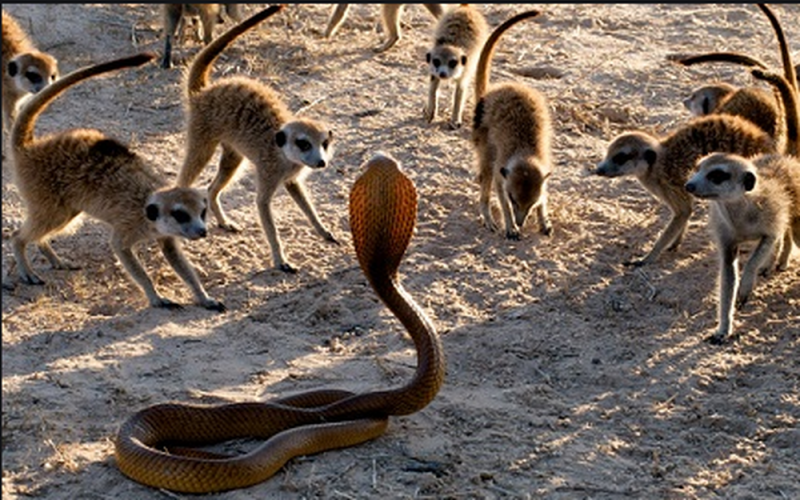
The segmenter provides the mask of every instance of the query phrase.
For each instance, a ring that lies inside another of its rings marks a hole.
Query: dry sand
[[[361,164],[379,149],[398,157],[420,193],[418,227],[401,268],[402,281],[438,326],[448,357],[446,385],[427,408],[408,417],[392,418],[387,434],[365,445],[294,459],[266,483],[210,498],[555,498],[800,498],[799,398],[800,252],[795,248],[790,270],[758,283],[750,303],[735,315],[739,341],[719,348],[702,340],[716,328],[716,255],[706,229],[707,206],[699,203],[682,247],[646,269],[625,268],[620,262],[644,254],[666,223],[669,214],[633,179],[610,180],[587,176],[615,133],[636,128],[663,134],[688,119],[680,101],[700,81],[719,78],[742,85],[755,83],[742,69],[717,64],[685,70],[664,62],[667,53],[741,49],[778,66],[777,47],[765,17],[753,5],[540,5],[546,14],[508,32],[496,55],[492,81],[520,81],[546,94],[556,125],[550,202],[555,234],[544,238],[529,223],[516,243],[481,227],[469,129],[448,130],[451,88],[443,91],[440,118],[431,126],[421,119],[427,88],[424,64],[433,18],[418,5],[406,8],[402,39],[390,52],[375,56],[377,5],[356,5],[333,41],[321,38],[331,6],[295,5],[237,41],[215,66],[216,75],[245,74],[273,85],[292,109],[332,124],[337,148],[332,166],[310,176],[308,185],[321,217],[343,243],[337,247],[321,240],[284,190],[275,200],[277,222],[288,256],[301,270],[292,276],[273,270],[267,244],[255,212],[253,171],[248,165],[223,195],[223,205],[244,231],[232,235],[212,225],[208,239],[184,245],[211,295],[224,301],[230,310],[222,315],[190,305],[181,311],[152,310],[112,256],[106,227],[92,220],[54,241],[55,250],[85,267],[78,271],[54,271],[31,249],[46,286],[20,285],[11,270],[10,235],[23,221],[25,211],[11,179],[8,157],[3,160],[3,280],[15,289],[3,291],[2,498],[105,499],[184,498],[136,484],[116,469],[111,439],[123,419],[147,405],[169,401],[196,402],[261,401],[319,387],[367,391],[406,383],[415,368],[413,348],[398,321],[377,300],[358,267],[350,239],[346,201]],[[199,48],[191,40],[176,50],[177,68],[164,72],[156,64],[83,83],[62,96],[40,118],[38,133],[91,126],[127,142],[173,180],[183,155],[181,69]],[[43,48],[59,58],[63,72],[138,50],[162,50],[158,5],[5,5]],[[140,247],[141,258],[162,293],[185,304],[192,298],[152,245]],[[800,6],[775,6],[798,58]],[[492,27],[526,5],[483,5]],[[216,170],[206,169],[199,185],[206,186]]]

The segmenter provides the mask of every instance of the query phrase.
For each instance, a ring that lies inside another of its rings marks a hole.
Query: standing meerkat
[[[662,203],[668,206],[672,214],[669,224],[659,237],[648,254],[643,259],[623,262],[627,265],[641,266],[653,263],[664,250],[676,250],[681,242],[689,219],[693,210],[692,198],[684,187],[694,169],[698,159],[712,152],[729,152],[747,156],[778,151],[776,143],[768,134],[749,121],[737,116],[723,114],[695,118],[662,139],[643,132],[626,132],[615,137],[609,146],[604,159],[598,165],[593,174],[605,177],[635,176],[648,191]]]
[[[41,138],[34,138],[35,120],[55,98],[70,87],[84,80],[103,73],[142,65],[155,58],[154,54],[146,53],[76,70],[43,89],[23,106],[11,132],[14,180],[27,208],[27,215],[22,227],[12,236],[12,245],[20,280],[29,284],[44,284],[43,280],[33,271],[26,254],[28,243],[35,243],[55,269],[76,269],[74,265],[60,259],[49,244],[48,238],[62,230],[81,213],[85,213],[112,226],[111,244],[114,252],[130,276],[144,292],[153,307],[179,307],[175,303],[158,295],[151,281],[132,250],[133,246],[142,241],[156,239],[166,259],[191,290],[197,303],[208,309],[223,311],[225,305],[208,297],[194,269],[180,250],[179,238],[197,239],[206,236],[205,216],[206,206],[205,196],[197,190],[182,188],[165,188],[165,183],[144,160],[121,143],[97,130],[87,129],[72,129]]]
[[[381,4],[381,25],[386,38],[385,42],[373,50],[378,53],[383,52],[393,47],[402,37],[402,32],[400,26],[400,18],[405,4]],[[337,4],[329,20],[324,34],[325,38],[330,38],[334,36],[345,19],[349,8],[350,4]],[[441,4],[421,4],[438,20],[444,12],[444,6]]]
[[[328,165],[332,154],[331,146],[332,132],[323,124],[307,118],[295,118],[274,91],[260,82],[244,77],[225,78],[212,83],[208,81],[211,65],[224,48],[249,29],[281,10],[284,6],[273,6],[262,11],[233,27],[206,46],[195,58],[186,77],[186,157],[178,177],[178,186],[191,186],[213,155],[217,145],[222,144],[222,155],[217,173],[209,188],[210,206],[220,227],[232,231],[238,230],[226,217],[219,202],[219,194],[231,180],[245,156],[256,167],[257,205],[261,222],[270,246],[274,265],[282,271],[294,273],[296,269],[284,255],[273,218],[271,203],[275,193],[282,183],[312,224],[318,234],[328,241],[338,243],[333,235],[321,222],[305,190],[303,181],[311,169],[320,169]]]
[[[788,132],[787,154],[765,154],[750,158],[728,153],[714,153],[698,161],[698,170],[687,182],[685,188],[693,196],[700,199],[708,199],[711,203],[709,226],[719,252],[720,265],[718,315],[718,329],[708,340],[716,344],[725,343],[732,335],[734,310],[746,303],[752,291],[759,272],[771,272],[777,255],[777,270],[786,271],[793,244],[800,246],[800,161],[797,156],[799,123],[797,99],[791,85],[782,75],[754,70],[753,75],[769,82],[778,88],[783,101]],[[754,240],[758,243],[744,267],[740,281],[738,275],[738,253],[740,244]]]
[[[3,68],[2,93],[3,129],[9,131],[16,115],[16,106],[19,99],[29,93],[35,94],[58,78],[57,60],[52,56],[38,50],[18,23],[10,14],[2,10],[2,64]]]
[[[498,229],[492,217],[489,204],[493,185],[503,213],[506,239],[520,239],[520,230],[532,208],[536,209],[541,234],[550,235],[552,228],[547,209],[547,194],[546,183],[551,173],[552,120],[546,99],[539,91],[517,83],[498,84],[489,88],[489,76],[494,49],[502,34],[520,21],[538,16],[540,11],[530,10],[513,16],[496,28],[489,37],[480,52],[475,81],[475,95],[477,103],[475,108],[472,141],[478,157],[478,180],[480,187],[480,209],[484,224],[493,231]]]
[[[172,67],[172,42],[177,33],[178,40],[183,41],[186,23],[189,19],[200,18],[200,29],[198,34],[204,45],[209,44],[213,38],[214,24],[222,24],[225,20],[223,12],[236,23],[241,22],[241,17],[238,4],[215,4],[161,4],[161,13],[164,31],[165,45],[160,67],[166,69]]]
[[[433,121],[437,115],[439,86],[442,80],[453,80],[456,86],[453,99],[453,109],[450,121],[451,128],[455,129],[461,127],[463,109],[478,61],[488,30],[488,26],[484,17],[478,10],[468,4],[462,4],[445,12],[439,19],[434,32],[434,43],[425,56],[430,70],[430,81],[427,105],[424,110],[425,119],[429,122]]]

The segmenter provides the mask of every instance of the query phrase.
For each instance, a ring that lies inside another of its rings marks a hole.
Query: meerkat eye
[[[612,158],[612,162],[616,164],[621,165],[625,163],[630,159],[630,155],[629,155],[625,153],[618,153]]]
[[[207,209],[204,208],[201,213],[200,215],[202,220],[204,220],[206,219]]]
[[[304,139],[296,139],[295,144],[302,152],[306,152],[310,150],[312,146],[310,142],[308,140]]]
[[[188,223],[191,219],[190,215],[183,210],[177,209],[170,212],[172,216],[179,224],[183,224]]]
[[[441,64],[441,60],[437,58],[435,59],[433,59],[433,63],[432,63],[434,67],[438,68]]]
[[[458,66],[458,61],[456,60],[452,60],[448,62],[448,64],[449,68],[454,69]]]
[[[28,79],[31,83],[36,84],[41,83],[42,81],[42,77],[38,73],[32,72],[26,72],[25,75],[26,79]]]
[[[718,185],[723,183],[731,178],[731,174],[723,170],[715,169],[707,174],[707,179],[712,183]]]

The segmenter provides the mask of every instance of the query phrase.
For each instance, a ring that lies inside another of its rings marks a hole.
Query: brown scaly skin
[[[399,283],[397,270],[413,233],[416,219],[417,194],[413,184],[400,170],[396,161],[386,155],[376,155],[364,166],[364,172],[354,185],[350,195],[350,223],[355,250],[362,270],[377,294],[404,326],[413,340],[417,353],[417,368],[413,379],[404,386],[394,389],[357,394],[339,390],[318,390],[266,403],[240,403],[217,406],[199,406],[174,403],[156,405],[140,411],[123,423],[115,439],[115,455],[120,471],[133,479],[149,486],[184,492],[205,493],[249,486],[267,479],[293,457],[356,444],[378,437],[385,431],[389,416],[413,414],[428,405],[437,394],[444,380],[445,360],[441,342],[432,323]],[[266,439],[265,443],[245,457],[209,457],[179,448],[180,456],[159,449],[165,443],[192,446],[245,437]]]

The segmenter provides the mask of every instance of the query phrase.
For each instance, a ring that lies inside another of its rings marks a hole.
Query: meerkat
[[[214,4],[161,4],[161,12],[164,31],[165,45],[161,63],[162,68],[167,69],[172,67],[172,42],[177,33],[178,40],[183,40],[186,21],[191,18],[200,18],[200,28],[197,33],[199,39],[206,45],[213,39],[214,24],[221,24],[225,22],[224,10],[227,17],[237,23],[241,21],[241,17],[238,4]]]
[[[488,25],[483,15],[476,9],[468,4],[462,4],[442,14],[434,31],[434,41],[432,47],[426,54],[426,60],[429,66],[430,76],[428,99],[424,112],[425,119],[429,122],[433,121],[437,114],[439,86],[442,80],[453,80],[456,86],[453,101],[453,109],[450,121],[450,127],[456,129],[461,127],[463,109],[477,65],[479,55],[484,44],[488,30]]]
[[[263,228],[270,245],[274,266],[285,272],[294,273],[297,269],[285,258],[273,217],[271,203],[275,193],[282,183],[309,220],[318,234],[329,242],[338,243],[334,236],[321,222],[304,186],[304,178],[314,169],[321,169],[328,165],[332,156],[332,131],[320,122],[311,119],[294,117],[276,93],[269,87],[250,78],[234,77],[209,82],[210,66],[223,49],[243,33],[282,9],[282,6],[272,6],[247,19],[221,35],[199,53],[194,60],[186,77],[186,157],[179,174],[178,185],[189,186],[195,181],[212,156],[217,146],[222,144],[222,155],[217,173],[209,188],[210,207],[220,227],[234,232],[239,229],[226,218],[219,201],[219,194],[231,180],[245,156],[255,167],[257,183],[257,206]]]
[[[755,70],[751,73],[757,78],[768,82],[777,88],[786,112],[788,141],[785,154],[763,154],[749,158],[729,153],[714,153],[699,160],[696,173],[685,184],[686,191],[698,199],[708,199],[711,203],[709,226],[719,251],[720,265],[718,317],[718,329],[708,340],[716,345],[726,342],[732,334],[734,310],[747,302],[760,272],[770,272],[776,259],[778,271],[786,271],[793,244],[800,247],[800,161],[798,157],[800,120],[796,95],[790,83],[780,74]],[[738,251],[741,244],[753,240],[759,241],[744,267],[740,281],[738,275]]]
[[[42,138],[33,137],[36,119],[56,97],[72,86],[84,80],[103,73],[142,65],[156,58],[155,54],[146,53],[76,70],[46,87],[23,106],[12,128],[11,135],[14,180],[27,208],[27,215],[21,227],[12,237],[12,246],[20,281],[37,286],[45,282],[33,270],[26,254],[28,243],[36,243],[54,269],[77,269],[75,265],[61,259],[50,246],[49,238],[65,228],[81,213],[85,213],[112,226],[111,244],[114,252],[130,276],[145,293],[152,307],[180,307],[158,294],[132,249],[140,241],[156,239],[166,259],[191,290],[197,303],[208,309],[223,311],[225,306],[207,295],[193,267],[181,251],[179,238],[197,239],[206,236],[205,213],[207,204],[204,194],[197,190],[182,188],[166,188],[165,183],[143,159],[123,144],[97,130],[87,129],[72,129]]]
[[[503,214],[506,238],[516,240],[520,239],[520,231],[531,210],[536,208],[540,232],[548,236],[553,232],[547,209],[547,184],[552,168],[551,150],[552,136],[552,120],[547,101],[540,92],[517,83],[502,83],[489,88],[489,76],[494,49],[502,34],[519,22],[539,15],[540,11],[532,10],[515,15],[504,22],[493,31],[483,46],[478,59],[475,81],[475,96],[477,103],[475,109],[472,136],[472,142],[478,158],[478,182],[480,186],[480,210],[484,225],[492,231],[498,230],[490,212],[490,198],[493,185]]]
[[[21,97],[29,93],[34,94],[40,91],[47,85],[55,81],[59,74],[57,60],[52,56],[44,52],[39,51],[19,24],[10,14],[2,10],[2,63],[3,67],[2,92],[3,130],[9,130],[15,118],[17,103]]]
[[[712,152],[730,152],[746,156],[778,152],[777,142],[765,132],[749,121],[737,116],[722,114],[695,118],[662,139],[640,131],[623,133],[614,138],[609,146],[605,156],[594,171],[595,175],[609,178],[633,175],[657,199],[668,206],[672,214],[669,224],[656,241],[649,253],[643,259],[623,262],[627,265],[641,266],[653,263],[665,249],[675,251],[682,240],[687,224],[693,210],[692,198],[684,187],[698,159]]]
[[[400,26],[400,18],[405,4],[381,4],[381,26],[387,39],[379,46],[374,49],[377,54],[388,50],[401,40],[402,36],[402,32]],[[324,34],[325,38],[332,38],[336,33],[346,17],[350,4],[337,4],[332,13]],[[434,18],[438,20],[444,12],[444,8],[443,4],[422,4],[431,14]]]
[[[781,141],[784,134],[784,126],[781,118],[783,113],[780,105],[772,93],[757,87],[743,87],[739,88],[726,83],[718,82],[695,89],[692,93],[683,103],[693,116],[697,117],[712,114],[727,114],[739,116],[752,122],[766,132],[777,141]]]

